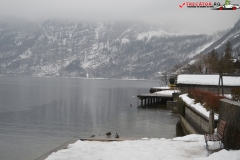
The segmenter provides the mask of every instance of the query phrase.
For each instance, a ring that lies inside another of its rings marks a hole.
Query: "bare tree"
[[[160,76],[160,80],[162,81],[164,85],[168,85],[168,73],[167,72],[163,72]]]
[[[198,59],[197,59],[195,63],[195,67],[196,71],[195,72],[202,74],[204,74],[205,68],[206,68],[204,58],[206,57],[202,55],[200,55]]]

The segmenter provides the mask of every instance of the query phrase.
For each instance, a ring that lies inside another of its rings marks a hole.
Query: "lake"
[[[159,86],[159,82],[155,81],[139,80],[122,80],[100,79],[68,78],[40,78],[18,77],[0,77],[0,159],[5,160],[32,160],[37,158],[51,150],[74,138],[86,138],[92,135],[103,135],[110,130],[113,134],[118,133],[120,137],[133,138],[141,138],[145,137],[154,138],[172,138],[176,136],[176,125],[179,119],[177,115],[173,114],[170,110],[160,109],[144,109],[138,108],[140,102],[137,98],[138,93],[149,93],[150,87]]]

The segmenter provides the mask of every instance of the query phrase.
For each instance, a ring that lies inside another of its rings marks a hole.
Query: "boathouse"
[[[179,75],[178,74],[176,87],[180,88],[182,94],[187,93],[188,90],[191,89],[198,89],[207,91],[212,92],[217,94],[219,89],[219,83],[220,78],[219,75],[212,75],[208,74],[204,75],[188,74],[182,74],[184,75]],[[228,74],[230,75],[223,75],[222,78],[223,85],[221,87],[220,85],[221,90],[223,87],[224,94],[229,94],[231,93],[231,89],[236,87],[240,87],[240,74],[232,75]]]

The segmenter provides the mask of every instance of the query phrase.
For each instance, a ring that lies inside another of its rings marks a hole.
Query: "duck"
[[[111,134],[111,132],[107,132],[106,135],[109,137]]]
[[[115,138],[119,138],[119,136],[116,132],[115,137]]]
[[[95,135],[93,135],[89,138],[91,138],[95,137]]]

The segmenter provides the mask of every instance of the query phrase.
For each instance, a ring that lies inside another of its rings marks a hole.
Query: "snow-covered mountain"
[[[185,35],[170,33],[165,30],[160,26],[155,26],[139,23],[90,23],[66,21],[46,21],[41,23],[37,23],[20,21],[2,20],[0,24],[0,70],[2,75],[35,76],[41,77],[45,76],[60,77],[85,77],[89,74],[89,77],[118,78],[139,78],[148,79],[157,76],[157,73],[170,68],[176,64],[190,59],[194,56],[205,50],[209,49],[209,46],[214,46],[217,41],[222,42],[226,40],[223,36],[227,35],[220,34],[206,35]],[[236,33],[240,31],[238,26]],[[233,37],[240,37],[235,34]]]
[[[216,49],[219,53],[223,54],[226,46],[227,41],[230,41],[233,49],[232,55],[233,57],[237,57],[237,56],[240,52],[240,18],[235,24],[233,28],[229,29],[226,33],[221,36],[221,38],[216,41],[211,45],[204,50],[203,50],[202,54],[207,53],[211,51],[212,49]],[[217,33],[222,35],[222,33],[221,32]]]

